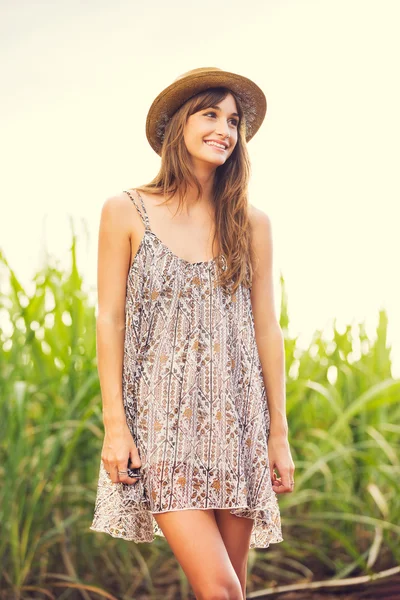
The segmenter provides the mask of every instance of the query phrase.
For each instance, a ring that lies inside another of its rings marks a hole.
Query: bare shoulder
[[[133,240],[141,236],[143,227],[142,220],[130,196],[135,198],[136,203],[138,203],[137,197],[133,191],[129,189],[130,195],[123,191],[110,196],[106,198],[102,206],[101,217],[103,224],[108,225],[115,231],[123,235],[125,234]]]
[[[107,197],[103,202],[101,212],[99,232],[98,249],[98,298],[100,319],[115,319],[122,323],[124,318],[127,278],[131,264],[132,248],[132,232],[135,228],[135,214],[140,222],[140,218],[133,206],[129,195],[122,191]]]
[[[258,235],[263,232],[265,233],[271,230],[271,221],[269,216],[267,213],[251,204],[249,204],[249,218],[252,231],[253,234]]]
[[[274,295],[273,266],[273,248],[271,224],[271,219],[264,211],[255,207],[251,206],[249,218],[252,230],[251,241],[255,261],[252,284],[251,295],[251,299],[255,323],[256,335],[262,337],[274,328],[279,327],[275,305]]]
[[[256,268],[260,263],[270,262],[272,258],[272,229],[271,220],[268,214],[264,211],[250,204],[249,207],[249,218],[251,230],[251,235],[252,245],[257,261]]]
[[[129,222],[128,218],[132,212],[132,201],[125,192],[122,191],[107,197],[104,201],[102,207],[102,218],[112,222],[114,224],[125,230]]]

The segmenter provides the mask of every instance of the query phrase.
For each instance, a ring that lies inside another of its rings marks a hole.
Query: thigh
[[[222,597],[224,593],[232,600],[242,600],[242,588],[231,562],[215,519],[214,510],[188,509],[161,513],[152,513],[163,532],[176,558],[180,564],[197,598],[203,598]]]
[[[234,516],[229,509],[215,509],[215,518],[225,546],[234,569],[240,581],[244,597],[246,589],[247,565],[250,541],[254,520],[249,518]]]

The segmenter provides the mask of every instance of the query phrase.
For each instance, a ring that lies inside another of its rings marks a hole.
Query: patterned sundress
[[[145,224],[145,231],[127,277],[125,334],[123,368],[123,402],[127,424],[140,454],[142,479],[132,484],[112,483],[101,460],[93,521],[90,529],[135,542],[152,542],[155,536],[164,536],[152,514],[180,510],[225,508],[238,517],[254,519],[249,548],[267,548],[270,544],[283,541],[277,496],[272,488],[267,447],[270,419],[261,365],[255,337],[254,321],[249,289],[242,285],[233,294],[215,281],[223,256],[207,261],[192,263],[175,255],[152,231],[144,203],[138,190],[133,190],[140,200],[142,211],[130,191],[126,190]]]

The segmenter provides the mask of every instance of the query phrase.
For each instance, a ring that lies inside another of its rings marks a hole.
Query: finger
[[[113,483],[117,483],[119,482],[118,467],[118,466],[114,464],[110,464],[110,470],[109,468],[110,473],[109,477]]]
[[[289,493],[293,491],[293,488],[288,488],[282,485],[279,487],[277,487],[273,486],[273,490],[278,494],[287,493]]]
[[[127,484],[131,485],[134,484],[142,478],[140,477],[131,478],[130,476],[123,475],[119,475],[121,483]]]
[[[270,469],[269,467],[270,473],[270,477],[271,481],[273,481],[275,474],[274,469],[271,463],[270,465]]]
[[[128,462],[128,477],[131,483],[136,483],[143,476],[140,470],[142,465],[142,461],[141,461],[139,453],[139,449],[135,447],[130,452]],[[129,471],[136,471],[133,475]],[[138,477],[134,477],[137,473]]]
[[[272,489],[277,493],[281,493],[282,491],[283,486],[282,485],[281,479],[277,479],[273,482]]]
[[[286,466],[282,466],[282,467],[278,469],[282,482],[282,483],[285,487],[289,487],[291,482],[292,480],[293,482],[293,478],[290,467],[288,465]]]
[[[132,467],[128,468],[128,474],[121,474],[119,475],[121,482],[129,484],[134,484],[142,478],[142,474],[138,468],[135,468],[132,470],[137,471],[137,477],[136,477],[131,474],[130,473],[130,472],[132,468]]]
[[[108,478],[111,478],[112,465],[106,458],[102,459],[104,470],[105,468],[106,473]]]
[[[120,474],[118,473],[119,469],[118,470],[118,465],[113,466],[115,467],[111,467],[111,469],[109,477],[113,484],[114,483],[123,483],[132,484],[136,483],[139,479],[140,478],[132,478],[130,477],[126,474]],[[120,470],[124,470],[126,469],[122,469]]]
[[[138,477],[130,477],[128,470],[133,468],[137,469],[139,467],[132,467],[131,460],[128,461],[119,461],[118,466],[118,473],[119,479],[121,483],[132,484],[136,483],[141,477],[140,471],[138,474]]]
[[[277,493],[284,493],[289,492],[292,490],[291,489],[284,485],[282,481],[282,478],[277,478],[275,475],[275,478],[273,482],[272,489]]]
[[[272,486],[277,485],[275,486],[280,486],[281,484],[281,479],[279,478],[278,477],[276,473],[274,472],[272,476],[271,481]]]
[[[109,462],[104,459],[102,459],[103,466],[104,468],[107,473],[110,472]]]
[[[292,479],[290,482],[285,484],[281,477],[274,482],[274,483],[272,487],[275,492],[278,493],[289,493],[293,491],[295,486],[291,484]]]
[[[142,466],[142,462],[139,455],[138,457],[138,451],[131,451],[128,460],[128,467],[132,469],[138,469]]]

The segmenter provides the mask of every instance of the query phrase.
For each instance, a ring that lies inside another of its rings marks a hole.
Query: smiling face
[[[206,163],[215,168],[225,163],[233,151],[236,145],[238,137],[239,115],[233,95],[229,93],[226,97],[217,104],[201,110],[189,116],[184,128],[184,140],[188,151],[194,164],[199,162]]]

